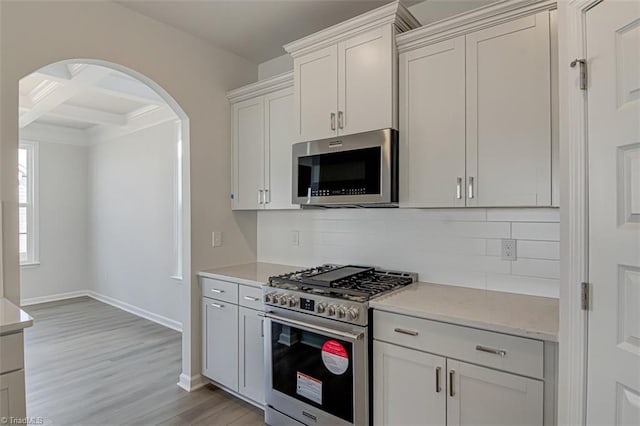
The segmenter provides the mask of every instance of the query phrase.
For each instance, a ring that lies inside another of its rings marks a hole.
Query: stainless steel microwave
[[[398,198],[398,132],[393,129],[380,130],[308,142],[293,144],[293,174],[292,203],[304,206],[338,207],[343,206],[372,206],[390,207],[397,206]]]

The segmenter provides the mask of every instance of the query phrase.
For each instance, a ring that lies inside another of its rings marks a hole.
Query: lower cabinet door
[[[259,403],[264,404],[264,393],[265,389],[264,370],[264,335],[263,330],[264,320],[264,316],[263,312],[243,307],[239,307],[239,393]]]
[[[25,388],[25,381],[24,370],[19,370],[13,372],[0,375],[0,417],[7,418],[22,419],[26,417]]]
[[[464,425],[543,425],[543,381],[531,379],[482,367],[448,359],[447,364],[448,393],[447,404],[447,424],[451,426]]]
[[[446,399],[445,358],[406,348],[377,341],[374,341],[373,353],[374,363],[374,424],[398,426],[429,425],[444,426],[446,421]]]
[[[238,306],[230,303],[207,298],[203,298],[202,310],[203,354],[203,374],[214,381],[234,391],[238,391]]]

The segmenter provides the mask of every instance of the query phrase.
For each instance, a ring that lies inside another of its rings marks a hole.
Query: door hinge
[[[581,285],[581,306],[582,310],[586,310],[586,311],[590,310],[591,303],[590,288],[590,283],[586,282],[582,282]]]
[[[580,82],[580,90],[587,90],[588,85],[587,64],[585,59],[574,59],[570,64],[570,68],[575,68],[579,64]]]

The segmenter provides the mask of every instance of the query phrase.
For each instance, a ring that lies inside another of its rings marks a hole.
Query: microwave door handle
[[[307,194],[307,204],[310,204],[311,202],[311,187],[308,187]]]
[[[314,324],[283,317],[270,312],[266,312],[264,316],[281,324],[304,328],[308,329],[308,330],[340,337],[347,339],[351,341],[356,341],[360,340],[364,337],[364,333],[360,333],[356,334],[332,329]]]

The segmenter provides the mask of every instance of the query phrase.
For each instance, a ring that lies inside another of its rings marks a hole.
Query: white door
[[[203,375],[232,390],[238,391],[238,307],[230,303],[207,298],[203,298],[202,311],[203,353]]]
[[[234,104],[232,112],[233,126],[232,131],[233,191],[232,208],[238,210],[246,209],[255,210],[261,207],[260,200],[262,199],[260,191],[263,190],[264,167],[264,118],[263,97],[258,97]]]
[[[587,61],[589,73],[588,103],[589,201],[589,279],[593,286],[592,305],[589,313],[587,415],[587,423],[591,425],[640,425],[640,1],[605,1],[586,12],[587,48]]]
[[[514,426],[518,425],[543,426],[543,382],[458,361],[447,359],[448,386],[447,393],[447,426],[469,425]]]
[[[461,36],[401,54],[400,59],[400,163],[400,204],[404,207],[465,207],[465,37]]]
[[[339,43],[338,48],[338,133],[344,135],[392,127],[397,128],[393,115],[395,102],[393,89],[396,64],[394,60],[393,50],[395,45],[393,26],[389,25],[369,31]]]
[[[239,392],[249,398],[264,405],[264,390],[265,385],[264,368],[264,335],[263,331],[264,315],[262,312],[240,306],[239,311]]]
[[[0,375],[0,418],[3,419],[3,424],[6,423],[6,418],[11,417],[17,420],[22,419],[26,416],[25,389],[25,381],[24,370],[20,370]]]
[[[374,384],[374,425],[405,426],[429,425],[444,426],[446,422],[445,398],[446,392],[445,367],[445,358],[406,348],[374,340],[374,372],[373,376]]]
[[[299,205],[292,205],[292,146],[294,138],[293,121],[294,114],[293,109],[293,88],[287,88],[264,96],[265,114],[265,182],[266,200],[265,209],[299,209]]]
[[[466,35],[467,75],[467,146],[468,206],[551,206],[551,91],[550,42],[549,11],[535,14]]]
[[[337,45],[333,45],[328,47],[302,56],[294,59],[295,123],[296,141],[308,141],[332,137],[337,134],[337,110],[338,82]]]

